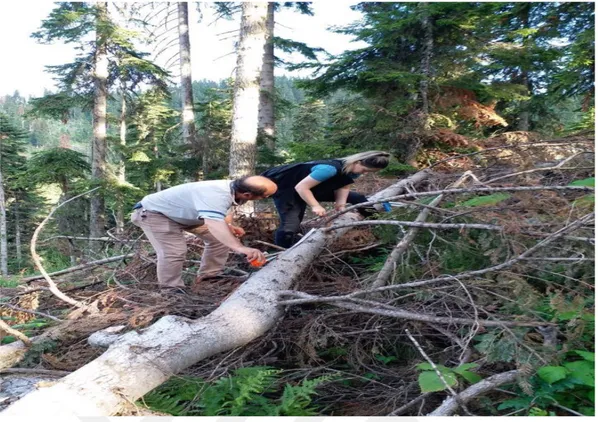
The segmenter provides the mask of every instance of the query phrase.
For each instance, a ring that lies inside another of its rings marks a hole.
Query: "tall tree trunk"
[[[126,181],[126,177],[125,158],[124,149],[126,146],[126,93],[124,83],[121,89],[122,98],[121,101],[120,128],[120,143],[122,150],[119,159],[117,170],[117,180],[120,185],[124,185]],[[116,205],[116,233],[119,234],[123,233],[124,229],[124,200],[120,198]]]
[[[7,264],[8,260],[7,237],[7,229],[5,201],[5,194],[3,182],[2,172],[0,167],[0,274],[4,276],[8,276],[8,271]]]
[[[258,127],[258,113],[260,93],[260,80],[266,35],[266,26],[268,3],[242,2],[242,11],[240,37],[238,51],[233,103],[233,112],[229,170],[230,177],[235,178],[255,173],[257,131]]]
[[[180,371],[212,355],[243,346],[262,335],[275,325],[283,313],[283,307],[278,305],[278,293],[289,288],[310,266],[312,262],[326,246],[347,232],[349,227],[327,233],[318,229],[306,240],[285,252],[247,280],[212,313],[197,320],[172,316],[165,316],[142,332],[134,330],[117,339],[103,355],[47,388],[32,392],[5,410],[3,416],[23,420],[27,417],[34,419],[63,419],[81,415],[86,417],[115,414],[125,402],[133,402]],[[398,189],[426,178],[428,172],[420,172],[386,189],[370,198],[375,200],[395,195]],[[360,219],[357,213],[348,213],[335,220],[334,225],[346,224]]]
[[[107,2],[97,3],[98,15],[96,26],[96,50],[94,76],[93,136],[92,157],[92,177],[96,183],[103,183],[106,177],[107,125],[107,94],[108,60],[106,43],[101,30],[102,22],[107,21]],[[91,197],[90,218],[90,237],[102,237],[105,229],[105,204],[103,191],[101,190]],[[98,242],[90,242],[89,249],[96,250]]]
[[[21,238],[20,215],[20,208],[18,198],[14,205],[15,209],[14,216],[15,214],[15,246],[17,265],[17,267],[20,271],[22,264],[22,251]]]
[[[196,140],[195,117],[194,119],[193,102],[192,79],[188,15],[188,2],[178,2],[178,23],[179,35],[180,57],[181,85],[182,115],[182,119],[183,141],[188,145],[195,144]]]
[[[527,101],[522,101],[521,104],[522,110],[518,113],[517,130],[522,131],[530,131],[530,113],[528,109],[529,100]],[[531,85],[527,71],[523,71],[520,78],[520,83],[526,86],[528,90],[528,94],[532,96],[532,89]]]
[[[429,121],[429,115],[430,111],[429,104],[429,82],[431,78],[431,69],[430,64],[433,51],[433,38],[432,25],[430,21],[430,13],[429,9],[430,5],[426,2],[418,4],[422,11],[422,16],[421,20],[424,33],[423,48],[421,64],[421,70],[422,78],[420,84],[420,92],[422,103],[422,129],[427,132],[431,129]]]
[[[274,26],[274,12],[275,2],[268,3],[266,26],[266,43],[264,47],[263,62],[261,71],[260,90],[260,102],[258,124],[258,135],[263,138],[268,148],[273,151],[275,147],[275,127],[274,104],[275,90],[274,67],[274,46],[273,42]]]
[[[159,140],[155,139],[154,150],[154,155],[157,160],[159,157],[158,141]],[[162,189],[162,184],[160,180],[156,180],[155,184],[155,188],[156,192],[160,192]]]
[[[521,109],[518,116],[517,126],[517,130],[522,131],[530,131],[530,123],[529,100],[520,101]],[[521,14],[520,13],[521,24],[521,28],[525,30],[530,29],[530,16],[532,5],[530,4],[520,6]],[[527,69],[523,68],[517,78],[517,82],[525,86],[528,91],[528,95],[532,95],[533,88],[529,77],[529,73]],[[533,48],[535,43],[531,35],[523,36],[523,45],[527,48]]]

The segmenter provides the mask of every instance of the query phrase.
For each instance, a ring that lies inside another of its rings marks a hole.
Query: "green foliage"
[[[417,170],[416,168],[407,164],[391,162],[386,168],[377,173],[381,176],[403,176],[411,174],[416,172]]]
[[[447,384],[451,387],[455,387],[459,383],[458,378],[460,377],[471,383],[475,383],[481,380],[481,377],[470,370],[477,367],[479,365],[472,363],[467,363],[454,368],[449,368],[442,365],[436,364],[436,367],[442,375]],[[448,388],[438,375],[434,369],[428,362],[417,364],[416,368],[422,371],[418,378],[420,389],[422,393],[439,391],[443,391]]]
[[[529,416],[553,414],[559,409],[556,405],[564,406],[588,416],[594,416],[595,382],[594,353],[583,350],[573,350],[562,364],[557,366],[544,366],[539,368],[536,375],[529,380],[533,390],[533,395],[522,394],[517,398],[503,401],[498,406],[498,410],[512,409],[526,411]],[[570,360],[574,355],[581,356],[584,360]]]
[[[58,347],[58,343],[52,340],[48,340],[43,342],[38,343],[34,343],[27,351],[20,362],[20,366],[28,368],[36,366],[40,364],[42,354],[54,351]]]
[[[595,178],[593,177],[589,178],[588,178],[581,180],[577,180],[570,183],[569,186],[579,186],[594,187],[595,185]]]
[[[90,172],[90,167],[84,155],[71,149],[63,148],[58,147],[44,150],[33,154],[27,164],[27,176],[30,181],[38,185],[44,184],[57,183],[61,188],[63,194],[68,194],[73,183],[89,176]]]
[[[332,376],[323,376],[309,380],[305,378],[301,383],[294,385],[286,383],[281,394],[276,383],[282,371],[267,367],[250,367],[236,369],[231,375],[221,378],[209,384],[195,378],[181,378],[173,379],[144,396],[143,401],[151,409],[178,416],[302,416],[318,415],[312,404],[312,398],[316,393],[316,389],[319,385],[332,379]]]

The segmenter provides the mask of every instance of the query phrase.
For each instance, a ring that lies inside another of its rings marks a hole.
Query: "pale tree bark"
[[[195,118],[193,108],[192,73],[191,64],[190,45],[188,15],[188,2],[178,2],[178,23],[179,37],[180,59],[181,85],[182,117],[183,140],[188,146],[196,143],[196,137]]]
[[[345,233],[349,229],[341,229],[328,233],[321,229],[313,231],[305,240],[284,252],[245,282],[212,313],[197,320],[167,315],[142,332],[132,331],[119,338],[98,358],[49,387],[31,393],[5,410],[2,416],[22,419],[27,417],[44,419],[109,415],[117,413],[124,403],[134,401],[165,381],[171,376],[203,359],[224,351],[243,346],[267,332],[283,315],[283,307],[278,305],[279,292],[286,290],[304,273],[326,245]],[[350,212],[339,217],[338,224],[345,224],[359,220],[358,214]],[[378,199],[396,195],[396,184],[370,198]],[[421,174],[412,175],[417,179]]]
[[[121,90],[122,97],[121,102],[120,127],[120,144],[123,151],[126,146],[126,114],[127,110],[126,99],[126,90],[123,82]],[[123,233],[124,229],[124,205],[121,199],[116,206],[116,214],[115,218],[116,222],[116,233],[119,234]],[[125,157],[124,152],[121,152],[117,168],[117,173],[116,175],[119,185],[124,185],[126,181]]]
[[[273,42],[274,26],[274,12],[275,2],[268,3],[266,26],[266,43],[264,47],[263,62],[261,71],[260,88],[260,100],[258,122],[258,133],[264,140],[268,148],[273,151],[275,148],[275,127],[274,104],[275,90],[274,67],[274,46]]]
[[[5,198],[5,194],[3,182],[2,172],[0,167],[0,273],[4,276],[8,276],[8,271],[7,264],[8,260],[7,237],[6,207]]]
[[[425,132],[430,130],[429,115],[430,111],[429,102],[429,82],[431,78],[431,70],[430,63],[433,52],[433,36],[432,25],[430,19],[429,3],[423,1],[419,6],[422,11],[421,23],[424,30],[423,53],[421,64],[421,68],[422,78],[420,84],[420,92],[422,103],[422,128]]]
[[[96,46],[95,65],[93,77],[94,81],[93,131],[92,160],[92,178],[99,183],[104,182],[106,177],[107,127],[107,96],[108,60],[106,43],[99,28],[103,21],[107,20],[107,2],[97,3],[98,13],[98,20],[96,24]],[[105,222],[105,204],[103,191],[101,190],[94,194],[91,199],[90,216],[90,237],[100,237],[104,234]],[[90,242],[89,248],[95,250],[94,242]]]
[[[229,177],[234,178],[253,174],[255,170],[256,154],[256,144],[258,128],[258,115],[260,92],[260,79],[264,50],[266,42],[266,26],[268,3],[242,2],[242,10],[241,25],[236,70],[236,77],[234,89],[232,127],[229,169]]]
[[[19,203],[18,199],[15,203],[15,246],[17,265],[19,270],[21,269],[22,261],[22,245],[21,238],[20,215],[20,210]]]

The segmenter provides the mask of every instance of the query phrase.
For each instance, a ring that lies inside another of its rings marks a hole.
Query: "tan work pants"
[[[185,287],[182,278],[182,272],[187,250],[184,234],[185,230],[193,229],[193,233],[203,240],[205,246],[198,275],[204,276],[218,275],[223,269],[229,255],[229,248],[221,243],[211,234],[206,226],[184,226],[161,214],[137,209],[132,214],[131,221],[143,230],[157,254],[157,275],[160,288],[166,288]]]

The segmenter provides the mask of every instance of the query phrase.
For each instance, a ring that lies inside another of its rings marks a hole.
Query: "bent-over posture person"
[[[336,211],[343,210],[347,203],[352,204],[366,202],[367,198],[362,194],[350,191],[348,185],[352,184],[361,174],[378,171],[388,166],[390,154],[382,151],[369,151],[337,159],[328,159],[278,166],[265,171],[262,175],[274,181],[278,185],[278,190],[273,196],[274,202],[280,217],[280,225],[275,234],[275,244],[287,248],[295,243],[307,205],[309,205],[314,213],[319,216],[326,216],[326,211],[319,202],[334,202]]]
[[[190,230],[204,241],[205,246],[196,283],[203,279],[220,274],[228,258],[229,250],[246,255],[248,261],[257,260],[263,261],[265,257],[260,250],[244,246],[236,236],[241,236],[245,233],[242,228],[232,225],[232,215],[229,211],[233,205],[239,205],[248,201],[267,198],[276,192],[277,186],[270,180],[261,176],[249,176],[232,181],[226,180],[203,181],[182,184],[144,197],[140,202],[135,205],[131,221],[142,229],[157,253],[157,275],[160,288],[164,291],[178,292],[185,288],[182,278],[182,272],[187,250],[184,231]]]

